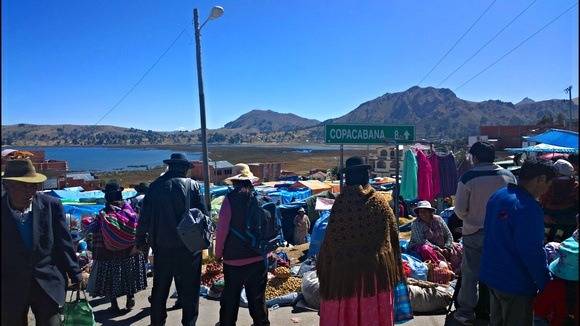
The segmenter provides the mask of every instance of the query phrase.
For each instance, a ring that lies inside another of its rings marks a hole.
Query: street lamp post
[[[568,130],[572,131],[572,104],[571,91],[572,87],[571,85],[564,90],[564,91],[569,94],[569,117]]]
[[[201,26],[199,24],[199,17],[198,10],[196,7],[193,12],[194,16],[194,25],[196,45],[197,71],[200,108],[200,117],[202,141],[202,156],[203,162],[204,182],[205,202],[210,215],[211,213],[211,201],[210,192],[209,169],[208,157],[207,140],[206,115],[205,112],[205,98],[203,85],[201,57],[201,36],[200,31],[207,22],[207,21],[219,18],[224,12],[223,8],[219,6],[216,6],[212,8],[209,16]]]

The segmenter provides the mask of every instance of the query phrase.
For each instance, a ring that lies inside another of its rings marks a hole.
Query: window
[[[381,156],[387,156],[387,150],[381,150],[380,155]]]
[[[386,167],[386,162],[381,160],[377,162],[376,167],[379,169],[385,169]]]

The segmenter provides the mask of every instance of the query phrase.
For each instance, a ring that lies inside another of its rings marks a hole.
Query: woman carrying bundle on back
[[[137,251],[132,251],[135,241],[137,222],[137,215],[128,203],[123,200],[122,195],[123,188],[116,183],[112,182],[106,185],[104,190],[106,202],[105,206],[96,218],[96,224],[93,230],[93,259],[97,263],[90,278],[94,278],[92,286],[90,279],[88,289],[92,297],[105,296],[111,301],[111,312],[119,312],[117,297],[127,295],[126,308],[131,310],[135,304],[134,293],[147,288],[146,265],[146,257],[144,253]]]

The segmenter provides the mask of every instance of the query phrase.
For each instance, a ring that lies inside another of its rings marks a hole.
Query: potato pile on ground
[[[279,267],[274,270],[275,277],[268,281],[266,289],[266,300],[270,300],[280,296],[295,292],[301,292],[302,279],[299,277],[290,276],[290,269],[286,267]]]
[[[201,284],[208,287],[211,287],[214,283],[216,281],[223,277],[223,273],[222,264],[214,261],[213,263],[207,264],[205,271],[201,276]]]

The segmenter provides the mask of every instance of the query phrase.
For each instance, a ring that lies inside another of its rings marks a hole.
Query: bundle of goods
[[[441,285],[436,283],[408,278],[407,281],[411,304],[413,312],[418,313],[433,313],[446,311],[446,308],[451,300],[453,293],[452,289],[450,287]]]
[[[209,289],[206,298],[219,300],[223,291],[224,287],[224,281],[223,276],[214,281],[214,282]]]
[[[298,277],[291,276],[290,268],[285,267],[279,267],[274,271],[275,277],[268,281],[266,289],[266,300],[270,300],[290,293],[297,292],[301,292],[302,279]]]
[[[223,277],[223,273],[222,264],[214,261],[206,266],[206,270],[201,276],[201,284],[205,286],[210,287],[218,280]]]

